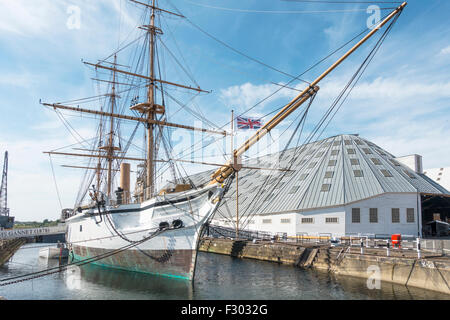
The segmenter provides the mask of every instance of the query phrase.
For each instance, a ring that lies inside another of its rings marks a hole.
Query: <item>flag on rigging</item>
[[[260,119],[255,118],[243,117],[238,116],[236,119],[237,121],[237,129],[245,130],[252,129],[260,129],[262,126],[262,120]]]

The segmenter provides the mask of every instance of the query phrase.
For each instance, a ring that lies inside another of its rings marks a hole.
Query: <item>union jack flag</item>
[[[262,127],[262,123],[261,119],[252,118],[240,117],[239,116],[236,118],[237,122],[237,129],[245,130],[250,129],[259,129]]]

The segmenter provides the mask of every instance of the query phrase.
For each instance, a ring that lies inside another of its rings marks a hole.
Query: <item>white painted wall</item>
[[[419,216],[417,209],[417,194],[385,194],[374,198],[368,199],[346,206],[346,233],[349,234],[353,233],[388,234],[388,235],[400,233],[400,234],[417,236],[418,232],[421,227],[421,218],[418,221],[418,217],[421,217],[420,201],[419,202]],[[378,223],[369,223],[369,208],[378,208]],[[352,208],[360,208],[361,214],[361,223],[352,223]],[[400,223],[392,223],[391,208],[400,208]],[[414,208],[415,215],[415,219],[414,223],[406,223],[406,214],[407,208]]]
[[[332,208],[325,208],[295,213],[288,213],[259,216],[254,216],[255,224],[249,225],[248,229],[275,233],[280,232],[285,232],[290,236],[294,236],[298,233],[305,233],[311,236],[317,236],[328,233],[338,237],[350,234],[368,234],[389,235],[399,233],[405,235],[417,236],[418,232],[421,228],[421,220],[420,201],[418,212],[417,194],[385,194],[370,199],[366,199],[349,205]],[[378,223],[369,223],[369,208],[378,208]],[[360,208],[360,223],[352,223],[352,208]],[[392,223],[392,208],[400,208],[400,223]],[[406,215],[407,208],[414,208],[415,216],[415,221],[407,224]],[[331,218],[338,218],[338,223],[326,223],[326,217]],[[314,223],[302,223],[302,218],[314,218]],[[291,219],[291,223],[287,224],[281,223],[281,219]],[[272,223],[263,223],[263,219],[270,219]]]

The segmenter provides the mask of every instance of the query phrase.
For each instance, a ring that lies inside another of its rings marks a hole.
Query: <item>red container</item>
[[[391,241],[393,245],[400,245],[401,241],[401,234],[394,234],[392,235],[391,236]]]

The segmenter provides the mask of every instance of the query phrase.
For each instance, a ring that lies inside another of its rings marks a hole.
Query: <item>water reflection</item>
[[[0,288],[0,295],[12,300],[35,299],[61,300],[66,299],[99,299],[110,300],[121,299],[126,300],[157,299],[161,300],[178,299],[209,300],[266,300],[345,300],[356,299],[361,300],[374,299],[378,300],[407,299],[450,299],[450,295],[389,283],[381,283],[381,289],[369,290],[365,279],[333,275],[326,272],[311,270],[303,270],[289,266],[255,260],[234,258],[227,256],[200,252],[198,256],[198,262],[194,283],[184,280],[174,279],[105,268],[93,265],[71,266],[66,271]],[[38,248],[34,248],[30,245],[26,245],[17,252],[10,263],[0,267],[0,278],[4,279],[37,271],[58,267],[59,259],[43,259],[38,257]]]
[[[94,265],[84,265],[82,266],[70,266],[65,273],[65,284],[69,290],[89,290],[94,285],[103,287],[106,293],[112,289],[118,289],[124,294],[128,293],[131,294],[130,298],[138,298],[132,295],[145,295],[145,299],[192,299],[193,295],[192,283],[188,281],[150,275],[141,273],[130,272],[119,270],[106,268]],[[104,299],[115,298],[106,294]]]

